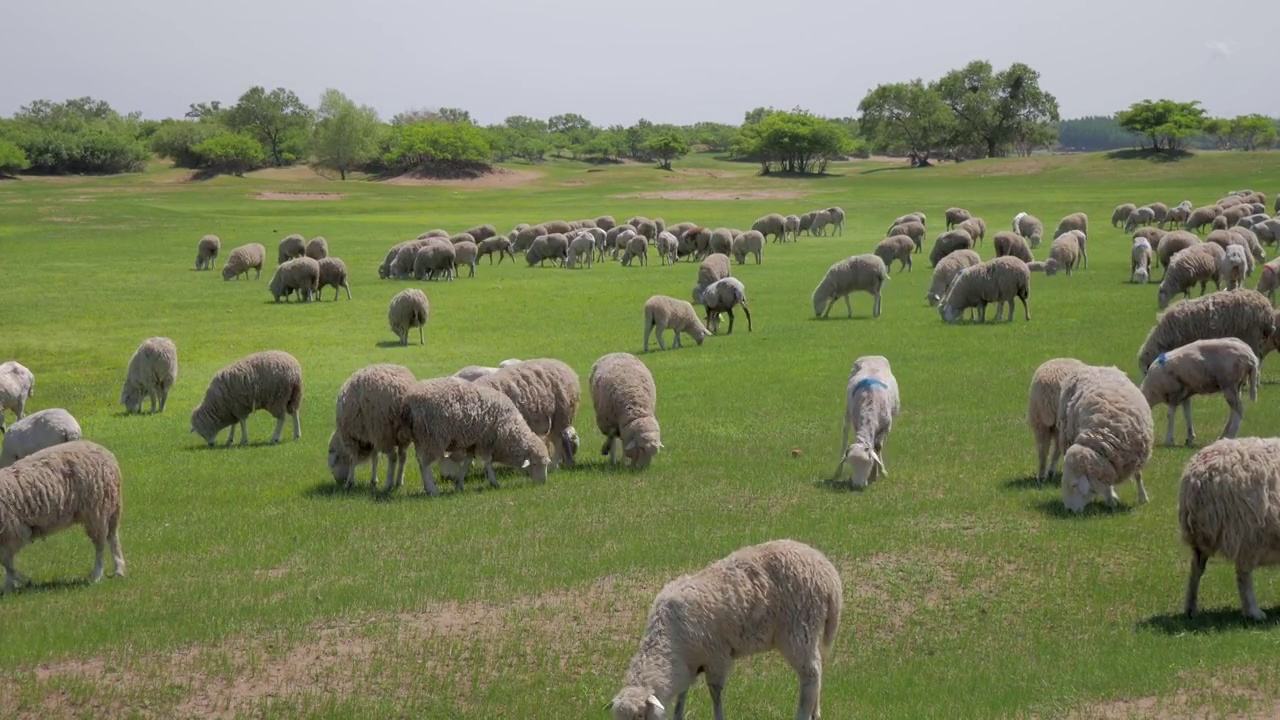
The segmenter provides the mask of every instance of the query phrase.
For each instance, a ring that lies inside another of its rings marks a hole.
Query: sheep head
[[[1081,513],[1093,497],[1109,497],[1110,487],[1116,478],[1115,470],[1108,461],[1092,449],[1077,444],[1069,447],[1063,456],[1062,467],[1062,488],[1064,505],[1070,512]]]
[[[666,720],[666,709],[658,698],[646,689],[634,686],[625,688],[616,695],[609,705],[613,720]]]
[[[848,463],[852,470],[852,484],[856,487],[866,487],[869,482],[887,474],[882,458],[874,449],[861,442],[856,442],[847,449],[843,460]]]
[[[645,469],[663,446],[660,437],[660,430],[657,420],[651,416],[637,419],[622,429],[621,439],[625,456],[630,460],[632,469],[639,470]]]
[[[1145,284],[1149,282],[1149,272],[1147,268],[1141,267],[1136,270],[1135,277],[1136,282],[1140,284]]]
[[[141,402],[142,398],[141,393],[136,387],[126,382],[122,390],[120,402],[126,409],[129,414],[136,414],[141,412]]]

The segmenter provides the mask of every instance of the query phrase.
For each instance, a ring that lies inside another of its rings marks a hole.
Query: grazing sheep
[[[546,234],[554,234],[567,235],[574,230],[568,222],[557,220],[542,223],[540,226],[546,228]]]
[[[754,255],[757,266],[762,263],[762,250],[764,242],[763,235],[757,231],[751,230],[736,236],[731,243],[731,252],[735,260],[740,264],[745,264],[748,255]]]
[[[326,238],[318,236],[309,241],[305,247],[304,255],[318,261],[329,257],[329,251]]]
[[[680,336],[681,332],[689,334],[699,347],[710,333],[698,319],[691,303],[667,296],[656,295],[649,298],[644,305],[644,352],[648,352],[650,335],[656,328],[658,345],[662,351],[667,349],[663,339],[664,331],[669,328],[674,332],[673,348],[681,348],[682,344]]]
[[[601,357],[593,365],[589,380],[589,385],[598,428],[606,438],[600,454],[608,455],[611,466],[617,464],[616,453],[620,443],[624,455],[630,460],[632,469],[638,470],[646,468],[662,447],[659,423],[656,418],[656,386],[652,375],[646,366],[635,356],[627,353],[612,353]]]
[[[475,268],[478,251],[478,247],[476,243],[468,241],[463,241],[454,245],[454,264],[452,270],[453,277],[460,277],[458,270],[461,266],[466,266],[470,269],[468,277],[475,277]]]
[[[625,251],[622,257],[621,262],[622,266],[629,266],[634,258],[639,258],[640,266],[647,266],[648,262],[648,244],[644,235],[635,234],[627,240]]]
[[[484,240],[477,244],[477,249],[476,254],[477,258],[488,255],[491,266],[493,263],[492,255],[496,253],[499,257],[498,263],[500,265],[505,255],[511,257],[514,263],[514,255],[512,243],[508,238],[499,237],[495,237]]]
[[[3,436],[3,443],[0,447],[0,468],[8,467],[23,458],[49,447],[81,439],[82,433],[80,426],[74,417],[64,409],[55,408],[38,411],[14,423]]]
[[[895,260],[900,261],[900,269],[912,270],[912,255],[915,248],[915,244],[911,237],[904,235],[895,235],[882,240],[872,252],[885,263],[887,273],[891,270],[891,263]]]
[[[1159,202],[1154,202],[1144,206],[1152,211],[1154,224],[1158,225],[1163,223],[1168,213],[1169,209],[1166,204]]]
[[[447,231],[443,229],[434,229],[418,235],[417,240],[426,240],[435,237],[447,239],[452,235]]]
[[[259,279],[261,271],[265,258],[265,247],[257,242],[240,246],[232,250],[225,261],[222,273],[224,280],[238,279],[243,274],[247,279],[249,270],[255,270],[254,280]]]
[[[1030,321],[1028,302],[1030,287],[1030,271],[1026,263],[1014,257],[999,257],[959,271],[938,306],[942,319],[947,322],[957,322],[967,308],[977,307],[978,322],[985,322],[986,305],[994,301],[997,305],[996,323],[1000,321],[1005,301],[1009,306],[1008,322],[1012,322],[1016,298],[1022,300],[1025,320]]]
[[[305,257],[297,257],[278,266],[269,283],[268,289],[277,304],[283,296],[287,303],[291,294],[296,291],[300,302],[308,302],[317,296],[319,278],[319,264],[313,259]]]
[[[526,252],[526,260],[529,266],[537,264],[541,267],[546,260],[550,260],[562,266],[567,258],[568,254],[568,238],[562,233],[552,233],[536,238]]]
[[[949,254],[958,250],[969,249],[973,248],[973,237],[967,232],[959,229],[941,234],[936,238],[930,254],[930,264],[935,267],[944,258]]]
[[[1131,233],[1141,226],[1148,226],[1155,222],[1155,211],[1146,206],[1136,209],[1131,212],[1125,221],[1124,226],[1124,232]]]
[[[1265,295],[1270,302],[1274,303],[1275,295],[1277,288],[1280,287],[1280,257],[1269,262],[1262,266],[1261,276],[1256,287],[1256,291]]]
[[[1218,273],[1220,282],[1225,285],[1227,290],[1232,290],[1242,286],[1251,266],[1251,261],[1243,246],[1233,244],[1226,248],[1223,258],[1220,260]]]
[[[1278,217],[1261,222],[1254,225],[1250,228],[1261,242],[1268,244],[1276,244],[1280,237],[1280,215]]]
[[[1058,443],[1058,412],[1063,384],[1074,374],[1088,366],[1078,360],[1070,358],[1057,358],[1046,361],[1039,366],[1033,375],[1030,385],[1027,418],[1036,444],[1038,461],[1036,476],[1037,486],[1054,476],[1064,449]]]
[[[1028,263],[1034,260],[1032,253],[1025,239],[1015,232],[1001,231],[994,234],[993,243],[997,257],[1009,256],[1017,258]]]
[[[926,301],[931,308],[937,306],[946,292],[955,276],[966,268],[975,266],[982,262],[980,256],[972,250],[960,250],[946,256],[934,269],[929,290],[926,295]]]
[[[282,264],[290,260],[305,256],[306,246],[306,241],[303,236],[296,234],[291,234],[282,239],[278,246],[278,257],[277,261],[278,265]]]
[[[675,236],[669,232],[665,231],[658,236],[655,242],[655,248],[660,258],[662,265],[670,264],[675,264],[678,259],[679,242]]]
[[[1133,239],[1135,243],[1140,240],[1146,240],[1154,256],[1161,242],[1170,233],[1157,227],[1147,227],[1139,229],[1133,233]]]
[[[812,212],[800,215],[800,232],[805,233],[810,233],[812,224],[816,213]]]
[[[596,227],[607,232],[617,226],[617,223],[614,217],[609,215],[603,215],[595,219]]]
[[[1072,233],[1068,233],[1055,239],[1051,244],[1049,252],[1049,258],[1045,263],[1045,274],[1051,277],[1061,270],[1069,277],[1072,273],[1073,269],[1080,259],[1080,247],[1077,236]]]
[[[1087,237],[1088,231],[1088,218],[1086,214],[1081,212],[1077,212],[1068,215],[1062,218],[1054,233],[1054,239],[1068,232],[1075,230],[1080,232],[1083,236]]]
[[[438,238],[431,238],[418,250],[413,263],[413,275],[415,279],[434,278],[440,274],[444,275],[445,280],[452,280],[454,276],[454,269],[456,262],[456,247],[446,239]]]
[[[666,705],[675,702],[673,718],[684,720],[687,693],[701,672],[705,674],[716,720],[723,720],[722,693],[735,659],[775,649],[787,660],[799,678],[800,694],[796,718],[808,720],[819,718],[823,662],[834,644],[843,604],[842,583],[837,570],[823,554],[808,545],[790,540],[780,540],[743,548],[691,575],[684,575],[666,584],[654,599],[638,649],[625,676],[624,685],[609,704],[613,720],[660,720],[666,717]]]
[[[955,226],[959,225],[972,217],[971,213],[967,210],[957,207],[947,208],[945,212],[946,226],[946,230],[952,230]]]
[[[1179,303],[1159,315],[1156,324],[1149,333],[1138,353],[1139,368],[1143,374],[1159,355],[1197,340],[1228,337],[1234,337],[1243,341],[1261,358],[1276,329],[1272,306],[1265,296],[1253,290],[1239,289],[1204,296]]]
[[[396,294],[390,302],[388,314],[388,318],[391,331],[397,335],[402,346],[408,346],[408,331],[416,326],[420,332],[420,345],[425,344],[424,327],[429,318],[429,303],[427,297],[421,290],[414,288],[404,290]]]
[[[339,389],[336,404],[335,431],[330,443],[329,464],[335,480],[346,488],[354,487],[356,467],[367,459],[371,462],[370,486],[377,488],[378,453],[386,454],[388,465],[384,490],[388,491],[402,484],[408,446],[411,441],[408,429],[403,423],[402,406],[404,399],[415,380],[413,373],[403,366],[391,364],[373,364],[360,369],[351,374]]]
[[[468,242],[474,244],[477,242],[475,237],[468,232],[464,232],[456,234],[449,237],[448,240],[453,246],[463,242]]]
[[[565,267],[570,269],[576,266],[588,268],[592,267],[595,254],[595,236],[588,232],[580,232],[569,244]]]
[[[573,466],[578,447],[576,431],[571,426],[578,411],[581,391],[579,377],[569,365],[556,359],[535,359],[517,363],[476,379],[475,384],[497,390],[511,399],[534,434],[547,440],[552,446],[551,465]],[[455,458],[442,462],[442,469],[454,465],[464,474],[470,463],[470,458]],[[457,477],[455,473],[443,472],[447,476]]]
[[[1163,311],[1177,295],[1182,294],[1190,298],[1192,289],[1196,284],[1200,285],[1201,297],[1205,294],[1207,283],[1212,281],[1216,289],[1220,289],[1219,274],[1219,265],[1225,253],[1219,246],[1208,243],[1201,243],[1181,251],[1174,255],[1162,279],[1158,293],[1158,307]]]
[[[469,365],[454,373],[452,377],[457,377],[464,380],[473,382],[481,377],[494,373],[501,369],[519,364],[524,361],[512,358],[503,361],[496,367],[473,365]]]
[[[923,241],[927,233],[926,226],[920,222],[910,221],[905,223],[897,224],[889,229],[888,238],[897,235],[905,235],[911,238],[915,247],[915,252],[922,252]]]
[[[883,456],[883,447],[889,435],[900,408],[899,390],[888,360],[883,356],[862,356],[853,363],[847,383],[841,459],[833,475],[833,481],[838,480],[846,461],[852,469],[852,486],[862,488],[882,476],[887,476]],[[854,431],[854,443],[849,444],[850,429]]]
[[[472,237],[471,241],[477,244],[486,240],[497,236],[497,230],[493,225],[487,224],[483,224],[470,228],[464,232]]]
[[[645,219],[636,223],[634,228],[636,233],[644,238],[647,242],[651,242],[655,240],[658,233],[658,229],[656,221]]]
[[[1111,217],[1111,223],[1113,227],[1119,228],[1131,215],[1138,207],[1132,203],[1125,203],[1120,205],[1116,206]],[[1130,229],[1125,232],[1132,232]]]
[[[386,269],[386,277],[402,279],[411,277],[418,250],[426,244],[426,240],[414,240],[397,244],[392,248],[384,262]],[[380,278],[384,277],[382,268],[380,266],[379,273]]]
[[[927,225],[926,214],[920,211],[916,211],[897,217],[891,224],[889,234],[894,234],[891,229],[896,226],[911,222],[916,222],[922,225]]]
[[[1190,217],[1192,209],[1188,206],[1185,207],[1180,205],[1170,209],[1161,226],[1166,229],[1171,229],[1183,227]]]
[[[986,222],[981,218],[974,217],[964,221],[960,225],[958,229],[965,231],[970,235],[974,242],[975,246],[981,243],[985,238],[986,228]]]
[[[1149,281],[1152,250],[1150,243],[1147,239],[1135,236],[1131,251],[1131,269],[1130,282],[1145,284]]]
[[[212,269],[216,268],[216,259],[220,250],[220,239],[215,235],[204,235],[198,243],[198,251],[195,266],[196,271]]]
[[[1194,210],[1190,213],[1183,225],[1184,230],[1202,233],[1205,227],[1211,226],[1214,220],[1218,217],[1221,212],[1221,208],[1215,207],[1201,207]]]
[[[1071,512],[1080,513],[1093,496],[1102,497],[1113,508],[1119,500],[1113,488],[1132,476],[1137,487],[1139,504],[1149,499],[1140,473],[1151,455],[1154,438],[1154,425],[1149,407],[1142,393],[1122,371],[1114,367],[1086,367],[1078,370],[1064,381],[1059,401],[1057,442],[1063,453],[1061,485],[1064,505]]]
[[[710,253],[719,253],[727,256],[732,252],[733,231],[727,228],[717,228],[711,232],[707,246]]]
[[[1141,384],[1142,393],[1152,408],[1160,404],[1168,404],[1166,445],[1174,445],[1175,416],[1178,405],[1182,406],[1187,425],[1186,446],[1192,446],[1196,439],[1191,416],[1191,399],[1197,395],[1222,393],[1231,413],[1220,437],[1235,438],[1244,414],[1239,391],[1247,385],[1251,400],[1257,401],[1260,358],[1247,344],[1237,338],[1216,338],[1196,341],[1161,354],[1149,368]]]
[[[1261,621],[1267,619],[1257,602],[1252,576],[1254,569],[1280,562],[1275,550],[1280,544],[1280,513],[1276,501],[1280,494],[1280,439],[1248,437],[1237,439],[1222,439],[1204,448],[1188,461],[1181,477],[1178,513],[1182,541],[1192,548],[1192,556],[1184,609],[1188,617],[1197,616],[1199,584],[1209,558],[1218,553],[1234,563],[1237,589],[1243,614],[1250,619]]]
[[[6,411],[13,411],[16,420],[21,420],[25,415],[25,403],[34,393],[35,376],[29,369],[15,361],[7,361],[0,365],[0,433],[5,429]]]
[[[772,213],[757,219],[752,225],[750,229],[761,233],[762,237],[767,239],[770,234],[774,236],[775,240],[780,242],[785,240],[784,231],[785,220],[783,216],[776,213]]]
[[[745,293],[745,287],[741,281],[728,276],[709,285],[702,291],[702,303],[706,308],[705,326],[713,333],[718,332],[720,313],[727,313],[729,317],[729,328],[727,334],[731,334],[734,326],[734,306],[741,306],[748,322],[748,331],[752,331],[752,323]]]
[[[1235,227],[1252,228],[1253,226],[1271,219],[1265,212],[1253,214],[1241,218],[1235,223]]]
[[[255,410],[266,409],[277,421],[270,444],[277,444],[280,440],[286,415],[292,418],[294,439],[301,438],[299,413],[303,395],[302,367],[296,359],[287,352],[273,350],[251,354],[221,369],[213,376],[202,401],[193,411],[191,417],[191,431],[202,437],[211,448],[214,444],[217,433],[224,428],[231,427],[226,444],[232,445],[237,422],[241,430],[241,446],[247,445],[247,419]]]
[[[89,582],[98,582],[102,577],[104,550],[109,546],[112,554],[115,576],[124,577],[125,565],[118,534],[122,508],[120,468],[114,455],[104,447],[90,441],[78,440],[44,449],[0,471],[0,562],[7,572],[3,592],[10,592],[26,580],[15,568],[15,556],[33,540],[42,539],[73,525],[82,525],[95,547],[95,563]]]
[[[812,299],[815,316],[821,318],[827,318],[836,301],[843,297],[846,304],[849,319],[853,317],[849,296],[853,292],[859,291],[870,293],[874,297],[873,317],[879,317],[881,310],[881,291],[884,283],[889,280],[889,273],[886,265],[882,259],[873,254],[863,254],[846,258],[832,265],[828,270],[812,294]]]
[[[1170,232],[1161,238],[1156,249],[1158,263],[1167,271],[1173,256],[1182,250],[1201,244],[1200,239],[1190,232],[1178,230]]]
[[[788,215],[784,217],[784,221],[782,237],[784,242],[788,237],[793,241],[798,241],[799,234],[801,229],[800,225],[801,221],[800,217],[796,215]],[[775,236],[775,242],[778,240]]]
[[[516,238],[513,240],[512,247],[513,252],[527,252],[538,238],[548,235],[549,231],[542,225],[531,226],[517,232]]]
[[[349,286],[347,269],[344,262],[340,258],[332,257],[326,257],[319,261],[319,277],[317,287],[317,293],[327,287],[335,288],[335,302],[337,301],[341,290],[345,290],[349,300],[353,299]],[[317,299],[322,299],[318,293]]]
[[[697,277],[697,282],[692,291],[692,302],[696,305],[703,304],[702,293],[708,286],[717,281],[732,275],[728,256],[721,254],[711,254],[699,266]]]
[[[131,357],[122,389],[120,402],[129,414],[140,413],[143,395],[150,399],[150,413],[164,412],[169,392],[176,381],[178,370],[177,346],[167,337],[152,337],[142,342]]]

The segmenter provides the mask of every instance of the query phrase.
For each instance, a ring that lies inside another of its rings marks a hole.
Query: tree
[[[1180,150],[1186,141],[1200,132],[1205,121],[1205,112],[1198,101],[1182,102],[1163,99],[1157,101],[1145,100],[1135,103],[1128,109],[1117,113],[1117,119],[1121,127],[1146,136],[1155,152]]]
[[[1019,129],[1014,139],[1014,146],[1019,155],[1026,157],[1032,155],[1037,149],[1049,149],[1058,143],[1058,130],[1054,124],[1047,122],[1039,122],[1025,125]]]
[[[348,171],[363,165],[373,158],[377,151],[377,139],[380,123],[376,110],[367,106],[358,106],[342,93],[334,89],[329,89],[323,94],[318,110],[318,119],[315,127],[314,138],[315,157],[319,166],[339,171],[341,179],[345,180]]]
[[[229,173],[242,177],[244,172],[260,166],[266,161],[266,155],[262,146],[256,139],[244,134],[224,131],[206,140],[193,148],[194,152],[202,158],[204,166],[216,172]]]
[[[427,122],[393,126],[385,141],[382,158],[388,168],[399,172],[460,173],[473,173],[487,169],[493,154],[486,135],[482,129],[468,123]]]
[[[1081,118],[1059,121],[1057,127],[1060,147],[1087,152],[1137,147],[1140,143],[1140,137],[1122,128],[1113,116],[1090,116]]]
[[[23,150],[17,144],[0,138],[0,176],[13,176],[31,166]]]
[[[421,122],[427,122],[441,119],[437,111],[426,108],[415,108],[407,110],[401,112],[392,117],[391,124],[396,126],[405,125]]]
[[[255,86],[241,96],[236,104],[226,112],[225,123],[231,130],[250,134],[259,141],[275,166],[290,164],[304,151],[312,122],[312,112],[292,91],[282,88],[276,88],[268,93],[262,86]]]
[[[443,107],[438,110],[439,119],[445,122],[474,124],[468,111],[457,108]]]
[[[1276,144],[1277,138],[1277,126],[1274,120],[1266,116],[1258,114],[1237,116],[1229,122],[1229,131],[1234,145],[1245,151],[1251,151],[1270,148]]]
[[[1059,117],[1056,98],[1039,87],[1039,72],[1022,63],[1016,63],[996,74],[988,61],[973,61],[963,69],[950,71],[931,86],[956,117],[960,143],[982,146],[986,157],[1001,156],[1021,138],[1043,136],[1043,132],[1033,132],[1029,126],[1057,121]]]
[[[1205,121],[1202,127],[1203,134],[1212,141],[1214,148],[1218,150],[1225,150],[1230,148],[1232,144],[1232,125],[1231,121],[1221,118],[1210,118]]]
[[[900,152],[910,154],[913,166],[929,166],[929,157],[949,143],[956,127],[954,114],[935,91],[917,79],[907,83],[897,83],[878,86],[867,94],[859,104],[860,127],[874,149],[885,152]]]
[[[671,164],[672,160],[688,154],[690,150],[688,143],[676,132],[668,131],[652,136],[644,145],[645,152],[660,161],[660,168],[671,171]]]
[[[824,172],[830,159],[843,155],[848,148],[849,138],[842,128],[827,119],[818,117],[804,110],[797,109],[790,112],[774,111],[758,123],[744,124],[739,131],[739,137],[734,146],[734,152],[739,156],[753,159],[761,164],[761,174],[769,174],[775,171],[804,174]]]
[[[151,156],[142,135],[143,128],[137,113],[122,115],[105,102],[85,97],[58,103],[46,100],[38,100],[20,108],[7,128],[4,138],[20,147],[34,173],[62,174],[69,173],[116,173],[140,170]]]
[[[572,157],[576,158],[581,154],[585,153],[585,149],[598,132],[597,128],[585,118],[572,112],[548,118],[547,126],[556,150],[568,149]]]
[[[204,121],[216,121],[227,111],[222,106],[220,101],[215,100],[207,103],[193,103],[189,105],[189,109],[185,114],[185,118]]]
[[[196,146],[225,130],[213,122],[199,122],[188,120],[164,120],[150,140],[150,149],[160,157],[172,160],[177,168],[202,168],[205,159],[194,150]]]

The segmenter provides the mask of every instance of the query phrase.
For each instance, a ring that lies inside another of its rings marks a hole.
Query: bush
[[[224,131],[196,145],[193,150],[201,159],[201,166],[217,172],[228,173],[241,177],[244,172],[263,165],[266,159],[266,154],[261,144],[253,138],[246,135]]]
[[[150,138],[150,149],[161,157],[172,160],[177,167],[196,169],[203,166],[203,159],[193,148],[224,131],[216,125],[209,123],[175,120],[165,120]]]
[[[393,126],[384,142],[385,146],[381,154],[387,169],[393,172],[418,172],[451,174],[459,172],[476,172],[488,169],[492,153],[485,131],[469,123],[452,123],[435,121]]]
[[[26,155],[20,147],[11,141],[0,139],[0,176],[12,176],[23,170],[31,166]]]

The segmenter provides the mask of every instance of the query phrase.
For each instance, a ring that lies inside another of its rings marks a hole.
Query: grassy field
[[[692,157],[671,174],[636,165],[599,168],[559,161],[478,185],[332,182],[303,169],[194,183],[170,167],[116,178],[27,179],[0,183],[0,258],[7,309],[0,324],[0,359],[18,358],[39,377],[30,410],[63,406],[120,459],[126,484],[122,541],[131,575],[85,587],[92,547],[77,529],[25,549],[18,563],[37,585],[0,599],[0,717],[192,716],[509,718],[604,717],[639,637],[649,602],[663,583],[745,545],[788,536],[823,549],[840,568],[846,587],[842,632],[825,672],[826,717],[1098,717],[1273,714],[1280,711],[1280,630],[1242,622],[1230,566],[1212,562],[1202,590],[1203,619],[1184,623],[1179,614],[1188,561],[1175,525],[1178,476],[1192,450],[1158,447],[1147,473],[1151,504],[1133,507],[1133,484],[1119,488],[1125,509],[1065,518],[1056,488],[1033,485],[1034,447],[1024,421],[1027,384],[1036,365],[1058,355],[1119,366],[1137,378],[1136,353],[1156,314],[1155,286],[1127,285],[1129,238],[1107,224],[1112,206],[1126,201],[1206,204],[1235,187],[1280,191],[1280,165],[1274,153],[1202,154],[1174,164],[1087,156],[979,161],[915,172],[875,161],[838,165],[823,179],[756,178],[754,166]],[[641,350],[641,303],[655,292],[687,298],[697,264],[568,271],[482,263],[475,278],[446,283],[379,282],[375,269],[389,246],[430,228],[635,214],[742,228],[767,211],[799,212],[835,204],[849,213],[844,236],[766,247],[764,264],[733,267],[748,288],[756,329],[644,358],[656,378],[665,449],[646,472],[611,471],[598,454],[600,440],[587,394],[578,418],[584,466],[554,474],[542,488],[511,474],[497,491],[474,479],[463,493],[425,498],[415,466],[392,499],[335,491],[324,460],[337,388],[352,371],[372,362],[403,363],[422,379],[510,357],[560,357],[584,381],[601,354]],[[945,325],[923,299],[931,275],[925,254],[887,285],[882,318],[869,320],[870,297],[854,296],[856,319],[814,320],[809,295],[831,262],[872,249],[893,216],[923,208],[936,226],[949,205],[967,206],[996,232],[1024,209],[1052,224],[1072,210],[1091,215],[1090,268],[1069,278],[1033,275],[1030,323]],[[302,441],[265,446],[274,421],[263,412],[250,420],[251,447],[209,450],[189,430],[189,415],[218,367],[264,348],[293,352],[306,371]],[[854,358],[871,353],[891,358],[904,404],[885,454],[889,477],[860,493],[825,484],[838,459],[845,381]],[[278,239],[291,232],[323,236],[351,270],[354,301],[275,306],[265,289]],[[170,336],[179,346],[180,375],[165,415],[124,417],[116,400],[131,351],[151,335]],[[776,654],[739,662],[725,695],[731,718],[791,717],[798,692],[794,674]],[[262,241],[272,258],[260,282],[229,282],[192,270],[197,239],[216,232],[225,248]],[[425,346],[390,346],[386,302],[410,283],[426,291],[433,307]],[[1276,434],[1280,374],[1270,360],[1260,401],[1246,408],[1244,435]],[[1215,438],[1227,414],[1220,396],[1194,401],[1201,439]],[[1280,619],[1280,582],[1265,570],[1256,577],[1262,607]],[[259,193],[342,193],[327,201],[257,199]],[[701,684],[690,696],[690,718],[711,716]]]

